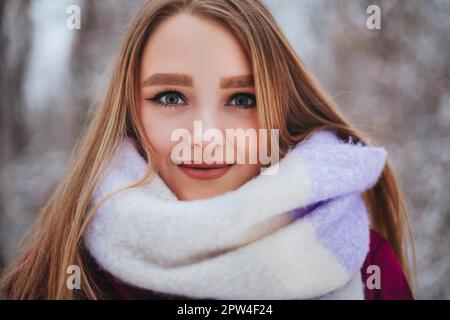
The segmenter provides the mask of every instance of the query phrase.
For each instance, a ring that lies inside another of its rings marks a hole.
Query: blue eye
[[[254,94],[248,93],[238,93],[234,95],[233,95],[228,104],[227,105],[235,107],[239,109],[245,109],[252,108],[256,106],[256,98]]]
[[[156,103],[165,107],[175,107],[179,105],[185,105],[186,103],[181,93],[177,91],[166,91],[159,93],[154,97],[150,99],[148,99]]]

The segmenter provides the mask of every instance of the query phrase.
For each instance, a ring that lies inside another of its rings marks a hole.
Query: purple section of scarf
[[[369,145],[356,144],[339,140],[335,133],[327,130],[324,130],[316,133],[308,139],[295,147],[294,151],[299,152],[307,168],[311,183],[311,194],[312,198],[309,202],[314,203],[335,197],[344,194],[364,191],[375,185],[383,169],[386,162],[387,152],[383,147],[377,147]]]
[[[311,138],[300,144],[301,148],[296,147],[296,152],[300,152],[307,167],[311,183],[311,205],[294,211],[294,218],[305,217],[311,221],[315,228],[318,241],[331,252],[346,269],[350,275],[355,274],[361,266],[369,248],[369,224],[367,211],[362,199],[361,193],[375,185],[385,165],[387,152],[384,148],[341,141],[333,132],[325,130],[314,134]]]
[[[333,255],[340,264],[344,266],[350,276],[358,272],[364,260],[369,248],[369,224],[367,212],[360,194],[355,193],[320,202],[312,206],[307,207],[294,210],[294,219],[304,217],[310,221],[314,227],[318,241]]]

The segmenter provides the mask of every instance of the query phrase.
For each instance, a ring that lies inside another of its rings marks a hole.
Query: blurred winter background
[[[409,206],[417,249],[418,275],[418,297],[424,299],[450,299],[450,4],[449,0],[422,1],[302,0],[265,0],[300,56],[356,126],[369,132],[387,146]],[[0,170],[0,268],[4,265],[12,249],[32,222],[63,174],[73,144],[102,95],[107,83],[112,60],[127,26],[143,1],[97,0],[0,0],[0,137],[1,141]],[[367,7],[377,3],[381,9],[381,30],[370,30],[366,27]],[[66,27],[67,7],[73,4],[81,7],[81,30],[70,30]]]

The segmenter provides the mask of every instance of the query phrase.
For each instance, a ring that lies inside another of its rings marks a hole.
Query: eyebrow
[[[232,88],[253,87],[254,85],[254,79],[253,75],[245,75],[241,76],[235,76],[221,79],[220,86],[223,89]]]
[[[182,86],[189,87],[193,87],[193,80],[191,76],[183,74],[165,73],[156,73],[149,77],[143,82],[143,86],[172,85]],[[254,79],[253,75],[244,75],[240,76],[236,76],[221,78],[220,85],[221,89],[235,88],[250,87],[254,87]]]
[[[193,87],[193,82],[192,77],[188,76],[188,75],[168,73],[156,73],[149,77],[143,82],[143,86],[164,85],[176,85],[180,86]]]

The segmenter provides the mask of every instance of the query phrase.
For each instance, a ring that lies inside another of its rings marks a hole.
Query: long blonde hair
[[[151,146],[146,138],[140,121],[138,104],[140,59],[144,45],[151,34],[162,20],[181,12],[213,20],[222,24],[236,35],[251,62],[254,74],[258,114],[261,128],[276,128],[280,130],[280,149],[282,157],[289,147],[306,138],[316,131],[327,128],[334,130],[343,138],[350,138],[360,141],[368,137],[350,126],[308,71],[281,31],[266,7],[259,0],[152,0],[143,6],[132,23],[117,56],[111,80],[102,104],[74,149],[66,175],[43,208],[35,224],[18,247],[15,258],[5,272],[1,284],[2,294],[12,299],[73,299],[84,298],[91,299],[108,298],[97,284],[89,266],[89,260],[82,242],[82,235],[96,208],[91,207],[90,198],[105,165],[116,149],[120,140],[127,135],[136,138],[149,163],[147,174],[130,188],[148,181],[155,170]],[[407,254],[407,245],[412,243],[411,229],[403,200],[390,165],[387,164],[377,184],[363,195],[371,216],[372,226],[389,241],[408,278],[409,274]],[[70,290],[66,288],[67,270],[68,265],[79,265],[81,272],[81,290]]]

